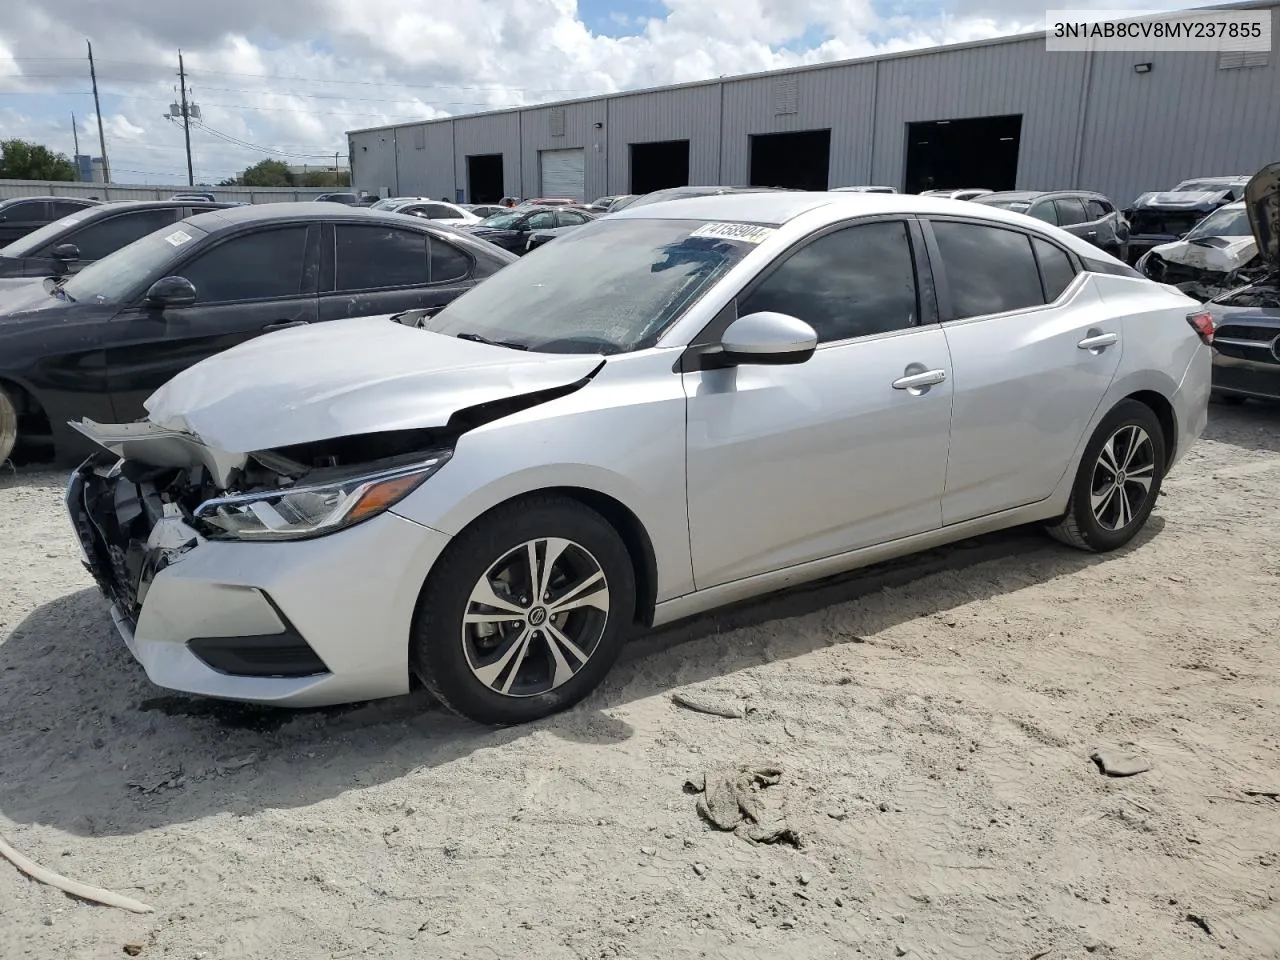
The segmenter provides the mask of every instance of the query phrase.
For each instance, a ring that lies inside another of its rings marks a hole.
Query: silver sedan
[[[1212,324],[1196,302],[1038,219],[961,201],[900,195],[776,192],[699,197],[631,208],[570,233],[503,270],[442,310],[349,320],[266,335],[189,368],[149,398],[145,422],[76,425],[105,449],[73,474],[66,497],[74,529],[125,641],[156,684],[194,693],[294,707],[404,694],[414,674],[450,708],[485,724],[526,722],[572,705],[598,685],[632,633],[721,605],[987,531],[1036,521],[1073,548],[1107,552],[1128,543],[1148,520],[1166,474],[1206,426]]]

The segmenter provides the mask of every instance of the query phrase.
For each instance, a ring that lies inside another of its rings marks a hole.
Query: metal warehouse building
[[[461,202],[493,202],[504,196],[568,196],[581,199],[688,184],[768,185],[811,189],[884,183],[912,193],[931,186],[1018,189],[1086,188],[1101,191],[1122,205],[1148,189],[1167,189],[1187,177],[1247,174],[1280,157],[1280,57],[1262,52],[1046,52],[1043,32],[815,66],[348,132],[354,186],[382,195],[446,197]],[[1271,16],[1273,34],[1280,35],[1274,2],[1232,5]]]

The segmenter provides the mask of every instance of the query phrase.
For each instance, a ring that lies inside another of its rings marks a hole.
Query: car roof
[[[228,207],[192,215],[184,221],[208,233],[215,233],[238,228],[247,224],[267,222],[295,222],[320,221],[380,224],[398,227],[441,232],[454,236],[469,237],[464,232],[448,225],[405,215],[389,210],[373,210],[367,207],[340,205],[318,205],[313,201],[292,201]]]
[[[89,205],[99,205],[103,201],[85,197],[45,195],[31,195],[14,197],[0,200],[0,207],[23,201],[54,201],[77,202]]]
[[[176,208],[192,206],[215,211],[232,205],[222,201],[167,199],[166,200],[128,201],[112,201],[96,204],[77,216],[82,218],[89,217],[105,217],[132,210]]]
[[[1251,177],[1248,176],[1239,175],[1235,176],[1229,176],[1187,177],[1180,179],[1179,183],[1195,182],[1206,183],[1220,183],[1224,184],[1247,183]]]

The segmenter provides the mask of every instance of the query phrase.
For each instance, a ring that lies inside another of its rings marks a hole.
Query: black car
[[[19,444],[38,446],[64,460],[90,447],[66,423],[81,417],[122,423],[144,415],[143,400],[172,376],[204,358],[266,332],[308,323],[443,306],[516,258],[448,226],[382,212],[305,202],[239,206],[200,214],[146,236],[60,282],[50,279],[0,280],[0,463],[12,452],[14,422]]]
[[[1057,226],[1123,260],[1127,257],[1130,228],[1125,218],[1105,196],[1092,191],[1002,191],[976,197],[971,202],[990,205],[1029,215],[1048,223]]]
[[[518,254],[524,254],[532,232],[572,226],[581,226],[595,218],[584,210],[558,207],[524,207],[493,215],[477,224],[462,228],[471,235]]]
[[[576,224],[562,227],[533,231],[529,234],[524,251],[526,253],[535,249],[567,233],[580,228],[581,224]]]
[[[1207,303],[1206,308],[1214,319],[1212,387],[1215,398],[1221,401],[1239,403],[1250,397],[1280,399],[1280,161],[1263,168],[1249,180],[1243,193],[1247,215],[1266,272],[1253,283],[1218,296]]]
[[[170,200],[162,201],[112,202],[85,208],[32,232],[0,249],[0,278],[58,276],[74,272],[157,230],[198,213],[231,206],[215,202]]]
[[[7,244],[24,236],[52,222],[91,206],[98,205],[101,201],[85,198],[48,196],[44,197],[21,197],[0,201],[0,245]]]
[[[1144,193],[1124,212],[1131,225],[1129,252],[1132,263],[1153,247],[1178,240],[1195,227],[1202,219],[1228,203],[1237,202],[1243,197],[1249,177],[1210,177],[1183,181],[1169,191]]]

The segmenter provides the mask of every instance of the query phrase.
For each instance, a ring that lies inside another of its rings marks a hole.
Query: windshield
[[[0,256],[13,257],[25,257],[33,255],[44,246],[87,216],[89,210],[84,210],[45,225],[0,249]]]
[[[422,325],[424,329],[448,335],[464,335],[549,353],[624,353],[650,346],[681,314],[754,247],[751,243],[691,235],[704,223],[690,220],[626,220],[600,220],[567,233],[510,265],[464,294]]]
[[[506,211],[508,212],[497,213],[490,216],[485,219],[478,225],[488,227],[500,229],[508,229],[514,226],[525,216],[525,212],[518,212]]]
[[[1252,236],[1252,230],[1249,223],[1246,210],[1242,208],[1232,209],[1223,208],[1204,218],[1187,234],[1185,239],[1190,240],[1206,237],[1245,237]]]
[[[85,267],[64,284],[62,290],[74,301],[90,301],[100,303],[118,303],[138,285],[150,279],[160,279],[165,265],[178,257],[179,251],[206,236],[206,232],[186,222],[181,222],[174,227],[165,227],[134,242]],[[179,234],[189,238],[184,241]]]
[[[1172,192],[1198,192],[1221,193],[1231,189],[1231,184],[1222,181],[1188,180],[1178,184]]]

